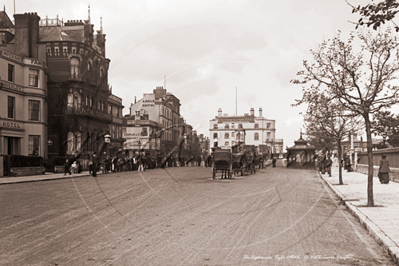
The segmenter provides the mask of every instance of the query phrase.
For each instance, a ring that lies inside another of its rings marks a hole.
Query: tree
[[[338,152],[338,161],[340,162],[342,157],[342,148],[341,144],[343,139],[350,136],[350,133],[354,133],[357,132],[362,124],[352,113],[345,110],[343,105],[336,99],[332,99],[327,95],[313,91],[310,94],[309,91],[305,91],[301,100],[296,100],[295,106],[303,104],[308,104],[307,112],[304,115],[304,119],[307,136],[313,139],[323,140],[318,142],[324,143],[324,146],[318,148],[325,148],[332,149],[332,145],[336,144]],[[343,185],[342,174],[342,169],[341,164],[339,164],[339,184]]]
[[[398,94],[399,88],[391,84],[397,79],[397,74],[399,70],[398,53],[399,40],[389,29],[385,32],[380,31],[355,34],[351,33],[348,41],[342,41],[339,33],[332,40],[324,41],[316,51],[311,51],[314,60],[313,64],[303,61],[304,69],[298,73],[300,80],[293,80],[293,83],[302,84],[304,92],[311,94],[324,93],[330,100],[338,100],[344,109],[363,118],[367,137],[368,173],[368,183],[367,192],[368,196],[367,207],[374,207],[373,186],[373,171],[371,125],[370,116],[399,102]],[[360,42],[359,51],[354,50],[354,42]]]
[[[383,137],[385,143],[385,139],[391,146],[395,147],[399,147],[399,115],[396,115],[396,116],[389,111],[383,111],[376,113],[374,116],[373,122],[372,124],[374,129],[374,133]]]
[[[354,6],[347,2],[352,8],[352,13],[360,13],[361,17],[358,22],[356,28],[357,29],[359,25],[367,25],[367,27],[372,26],[375,31],[383,24],[388,21],[392,22],[396,31],[398,32],[399,28],[392,19],[394,18],[399,11],[399,3],[395,0],[384,0],[377,3],[375,2],[362,6],[359,5],[358,7]]]

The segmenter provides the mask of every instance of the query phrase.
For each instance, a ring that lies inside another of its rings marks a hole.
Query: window
[[[232,141],[232,144],[230,145],[234,146],[235,145],[235,141]]]
[[[94,101],[92,96],[90,99],[90,107],[93,107],[93,103]]]
[[[88,96],[86,96],[86,106],[89,106],[90,104],[90,97]]]
[[[240,129],[244,128],[243,127],[242,124],[239,124],[238,127]]]
[[[140,115],[140,111],[136,111],[136,116],[139,116]]]
[[[68,55],[68,51],[69,53],[68,49],[68,48],[69,47],[65,46],[63,48],[63,53],[64,55]]]
[[[214,139],[217,139],[218,137],[218,133],[214,133],[213,136]]]
[[[67,99],[67,107],[73,107],[74,101],[74,97],[73,93],[69,93]]]
[[[235,128],[235,124],[233,122],[231,128],[234,129]]]
[[[76,47],[72,47],[72,53],[75,53],[76,55],[77,49]]]
[[[229,124],[225,124],[225,129],[229,129]]]
[[[259,124],[255,124],[254,127],[256,129],[260,128],[259,127]]]
[[[267,123],[267,128],[268,130],[271,126],[271,123]]]
[[[8,81],[13,82],[14,82],[14,65],[10,64],[8,64]]]
[[[15,97],[9,96],[8,97],[8,118],[14,118],[15,112]]]
[[[38,87],[38,79],[39,71],[35,69],[29,69],[29,86]]]
[[[29,120],[34,121],[39,121],[39,117],[40,103],[39,101],[31,100],[29,100]]]
[[[234,138],[234,134],[236,133],[232,132],[231,135],[232,138]]]
[[[80,62],[79,58],[73,57],[72,57],[70,61],[70,71],[71,79],[75,79],[79,78],[79,68]]]
[[[229,142],[227,140],[225,143],[225,146],[229,146]]]
[[[254,140],[259,140],[259,133],[254,133]]]
[[[227,139],[229,139],[229,133],[225,133],[225,134],[224,138]]]
[[[59,48],[60,47],[56,46],[54,48],[54,54],[55,56],[59,56]]]
[[[0,32],[0,45],[5,45],[6,43],[6,33],[2,32],[1,34]]]
[[[267,132],[267,139],[270,140],[271,134],[271,132]]]
[[[214,129],[218,129],[218,125],[216,124],[214,124],[213,127]]]
[[[38,135],[29,135],[29,144],[28,142],[29,148],[28,146],[29,151],[29,155],[39,155],[40,141],[40,136]]]
[[[88,75],[91,82],[92,76],[92,65],[90,61],[88,64],[87,71],[88,69]]]
[[[47,46],[46,49],[47,54],[48,56],[52,56],[52,54],[51,47]]]

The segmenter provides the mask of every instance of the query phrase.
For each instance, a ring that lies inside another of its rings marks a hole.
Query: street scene
[[[275,1],[253,0],[171,0],[99,1],[95,2],[44,0],[40,1],[8,0],[0,12],[0,265],[278,265],[399,265],[399,0],[289,0]]]
[[[1,202],[7,201],[7,206],[2,205],[1,230],[2,253],[0,259],[2,265],[395,265],[389,256],[352,214],[346,208],[315,171],[286,169],[279,160],[275,168],[270,166],[253,175],[234,177],[228,180],[218,177],[213,181],[210,168],[200,167],[189,167],[158,169],[141,172],[125,172],[93,176],[72,177],[65,179],[0,185]]]

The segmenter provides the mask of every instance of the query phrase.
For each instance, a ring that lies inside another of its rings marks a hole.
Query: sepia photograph
[[[0,8],[0,265],[11,266],[101,265],[108,266],[209,266],[310,265],[393,266],[399,264],[399,0],[280,0],[118,0],[112,1],[4,0]]]

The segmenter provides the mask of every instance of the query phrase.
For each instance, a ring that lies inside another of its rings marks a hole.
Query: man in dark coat
[[[68,171],[69,175],[71,175],[70,167],[70,163],[68,159],[67,158],[64,164],[64,174],[65,176]]]

